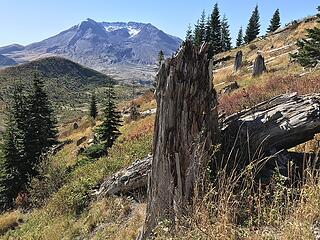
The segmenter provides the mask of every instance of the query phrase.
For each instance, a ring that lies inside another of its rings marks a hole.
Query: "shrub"
[[[69,168],[64,165],[56,164],[52,161],[54,160],[50,158],[41,163],[39,167],[39,175],[35,178],[32,179],[29,189],[28,188],[29,194],[29,202],[32,207],[41,207],[52,194],[59,190],[61,186],[65,183],[67,176],[69,172]]]
[[[107,155],[107,152],[105,148],[104,144],[95,144],[85,149],[84,153],[83,153],[86,157],[91,158],[99,158]]]
[[[251,44],[250,43],[249,48],[251,51],[257,49],[257,46],[255,44]]]

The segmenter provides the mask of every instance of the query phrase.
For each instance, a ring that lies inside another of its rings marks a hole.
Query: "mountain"
[[[103,74],[91,69],[82,66],[69,60],[59,57],[49,57],[22,64],[6,68],[0,70],[0,93],[3,95],[14,82],[19,82],[30,87],[30,83],[36,74],[36,75],[44,80],[45,86],[51,100],[57,105],[65,106],[71,104],[82,103],[88,99],[87,91],[100,86],[104,86],[111,81],[111,78]]]
[[[72,27],[54,36],[39,42],[28,45],[24,47],[15,45],[0,48],[0,53],[3,52],[18,62],[29,61],[39,57],[55,55],[62,56],[84,65],[100,71],[107,72],[108,74],[115,75],[120,79],[133,79],[137,80],[141,79],[152,80],[155,71],[154,67],[149,66],[156,64],[158,52],[162,50],[167,57],[177,50],[182,40],[176,37],[167,34],[150,24],[131,22],[126,23],[120,22],[97,22],[91,19],[87,19],[79,24]],[[142,67],[148,67],[143,76],[141,70],[139,76],[132,76],[135,70]],[[130,74],[125,74],[127,70]]]
[[[0,54],[5,54],[16,51],[20,51],[24,49],[24,46],[17,44],[11,44],[13,45],[3,46],[5,47],[0,47]]]
[[[8,66],[15,65],[17,64],[14,60],[1,54],[0,55],[0,67],[4,67]]]

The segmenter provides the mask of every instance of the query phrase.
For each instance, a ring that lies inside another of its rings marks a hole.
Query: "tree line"
[[[57,120],[52,105],[44,88],[44,83],[40,77],[35,75],[33,79],[33,83],[31,88],[27,88],[20,84],[15,84],[9,92],[9,98],[6,104],[6,129],[0,145],[0,212],[14,206],[14,201],[20,193],[27,193],[32,179],[39,175],[39,164],[46,158],[51,147],[59,143],[57,139],[58,134],[57,125]],[[95,132],[98,140],[99,146],[102,146],[102,155],[106,155],[107,149],[111,147],[116,139],[120,135],[119,126],[121,126],[121,114],[116,110],[115,95],[113,88],[113,84],[108,84],[106,95],[106,99],[103,105],[102,124],[95,128]],[[92,95],[89,114],[95,120],[98,115],[98,110],[95,95]]]
[[[53,144],[57,143],[57,130],[56,126],[57,122],[47,95],[44,90],[43,81],[35,75],[33,81],[33,85],[31,91],[19,84],[14,86],[10,94],[10,99],[7,104],[6,119],[6,130],[3,139],[1,149],[2,155],[0,159],[0,202],[2,210],[12,206],[14,198],[21,192],[25,191],[31,179],[38,174],[37,167],[42,159],[42,154],[46,152]]]
[[[209,53],[210,57],[221,52],[227,51],[232,48],[232,41],[230,33],[230,28],[226,14],[221,18],[219,7],[217,3],[213,7],[212,13],[207,17],[204,9],[201,16],[195,25],[193,29],[189,24],[186,34],[186,40],[192,41],[196,46],[200,46],[203,42],[207,42],[209,45]],[[258,6],[257,4],[250,18],[244,35],[242,27],[240,27],[236,41],[236,46],[238,47],[245,43],[249,43],[255,39],[260,33],[260,16]],[[273,32],[278,29],[281,25],[280,20],[280,12],[278,8],[274,13],[267,31],[269,33]]]

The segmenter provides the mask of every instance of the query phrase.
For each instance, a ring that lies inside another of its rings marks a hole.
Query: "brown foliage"
[[[310,77],[302,76],[304,77],[294,76],[289,76],[285,77],[275,77],[267,80],[265,84],[259,86],[255,85],[249,87],[235,92],[229,95],[221,95],[219,101],[219,105],[220,111],[230,114],[240,111],[245,108],[249,108],[258,103],[269,99],[280,94],[295,92],[299,94],[304,94],[315,93],[319,92],[320,86],[320,80],[318,76]]]

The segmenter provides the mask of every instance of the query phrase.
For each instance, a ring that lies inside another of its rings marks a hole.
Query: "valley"
[[[109,75],[123,82],[130,83],[130,81],[145,81],[150,84],[154,79],[156,70],[157,54],[161,49],[167,57],[177,50],[182,40],[176,37],[167,34],[150,24],[131,22],[126,23],[120,22],[113,23],[105,22],[97,22],[91,19],[87,19],[79,24],[72,27],[54,36],[39,42],[30,44],[26,46],[16,45],[12,45],[0,47],[0,53],[18,63],[23,63],[35,60],[35,59],[53,56],[60,56]],[[8,62],[7,66],[15,62]]]

